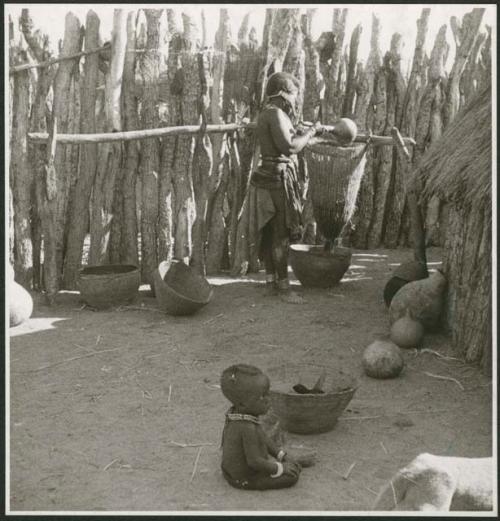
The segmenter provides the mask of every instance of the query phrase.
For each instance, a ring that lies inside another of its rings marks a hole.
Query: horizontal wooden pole
[[[56,138],[58,143],[69,144],[98,143],[137,140],[167,136],[189,135],[198,134],[202,128],[198,125],[187,125],[185,126],[166,127],[160,128],[96,134],[58,134]],[[242,129],[248,126],[235,123],[231,124],[207,125],[206,130],[207,133],[219,133],[230,132]],[[45,142],[48,137],[48,133],[29,133],[27,137],[34,142]]]
[[[199,133],[202,128],[198,125],[185,125],[187,126],[166,127],[154,129],[148,129],[120,132],[93,134],[57,134],[56,141],[62,144],[74,144],[97,143],[137,140],[167,136],[192,135]],[[229,124],[207,125],[205,129],[205,133],[219,133],[232,132],[244,129],[252,129],[256,127],[255,123],[240,124],[236,123]],[[371,135],[371,143],[375,146],[396,145],[391,136],[375,136]],[[29,133],[28,138],[35,143],[43,143],[47,141],[48,137],[48,133]],[[359,134],[354,141],[357,143],[365,143],[370,139],[368,135]],[[406,145],[415,145],[415,141],[411,138],[403,138]],[[323,142],[327,143],[327,139]]]
[[[106,50],[110,48],[110,44],[105,44],[107,45],[91,50],[87,51],[83,51],[69,55],[50,59],[43,62],[39,62],[27,63],[11,67],[10,66],[9,73],[11,75],[28,69],[35,68],[44,68],[63,61],[74,59],[84,56],[94,54]]]

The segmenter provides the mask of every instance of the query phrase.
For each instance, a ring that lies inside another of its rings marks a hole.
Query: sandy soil
[[[237,280],[221,277],[209,279],[216,287],[213,301],[193,317],[170,317],[158,311],[154,300],[144,291],[132,309],[95,312],[83,306],[77,293],[62,293],[56,306],[49,308],[36,296],[33,318],[10,332],[10,511],[267,511],[271,510],[314,511],[369,510],[378,490],[396,470],[420,452],[475,457],[491,455],[491,381],[458,360],[443,359],[431,353],[404,352],[406,367],[399,379],[378,381],[362,375],[361,356],[366,345],[388,332],[388,319],[381,292],[395,265],[411,256],[409,251],[356,252],[351,268],[340,285],[330,290],[305,290],[306,305],[288,305],[265,295],[262,275]],[[303,471],[298,484],[292,490],[253,492],[234,490],[224,481],[219,469],[221,432],[228,404],[218,388],[219,375],[226,366],[240,361],[254,364],[265,370],[289,361],[317,363],[351,373],[358,379],[359,389],[332,432],[309,436],[287,435],[289,445],[316,449],[320,458],[316,466]],[[443,335],[426,336],[424,347],[453,357],[449,339]],[[456,378],[462,385],[428,376],[423,372]],[[440,250],[432,250],[429,259],[438,263]],[[357,462],[347,480],[342,477],[353,462]]]

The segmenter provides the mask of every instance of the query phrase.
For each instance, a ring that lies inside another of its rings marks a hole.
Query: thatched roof
[[[472,205],[480,205],[485,209],[491,211],[492,160],[491,85],[480,91],[458,114],[439,140],[432,144],[417,166],[414,176],[423,181],[424,187],[421,198],[427,199],[434,195],[445,201],[467,206]]]

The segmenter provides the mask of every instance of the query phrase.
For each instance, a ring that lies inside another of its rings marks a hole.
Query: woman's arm
[[[281,153],[288,156],[292,154],[297,154],[306,146],[311,138],[316,134],[317,128],[316,126],[310,128],[303,135],[297,135],[287,115],[281,109],[271,110],[268,116],[268,120],[273,141],[275,145]]]

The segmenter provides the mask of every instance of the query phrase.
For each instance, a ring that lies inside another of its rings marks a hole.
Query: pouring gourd
[[[427,278],[408,283],[397,292],[392,299],[389,311],[391,326],[396,321],[407,314],[408,309],[411,317],[421,323],[427,331],[435,330],[439,325],[444,307],[446,284],[446,279],[440,271],[436,271]]]

